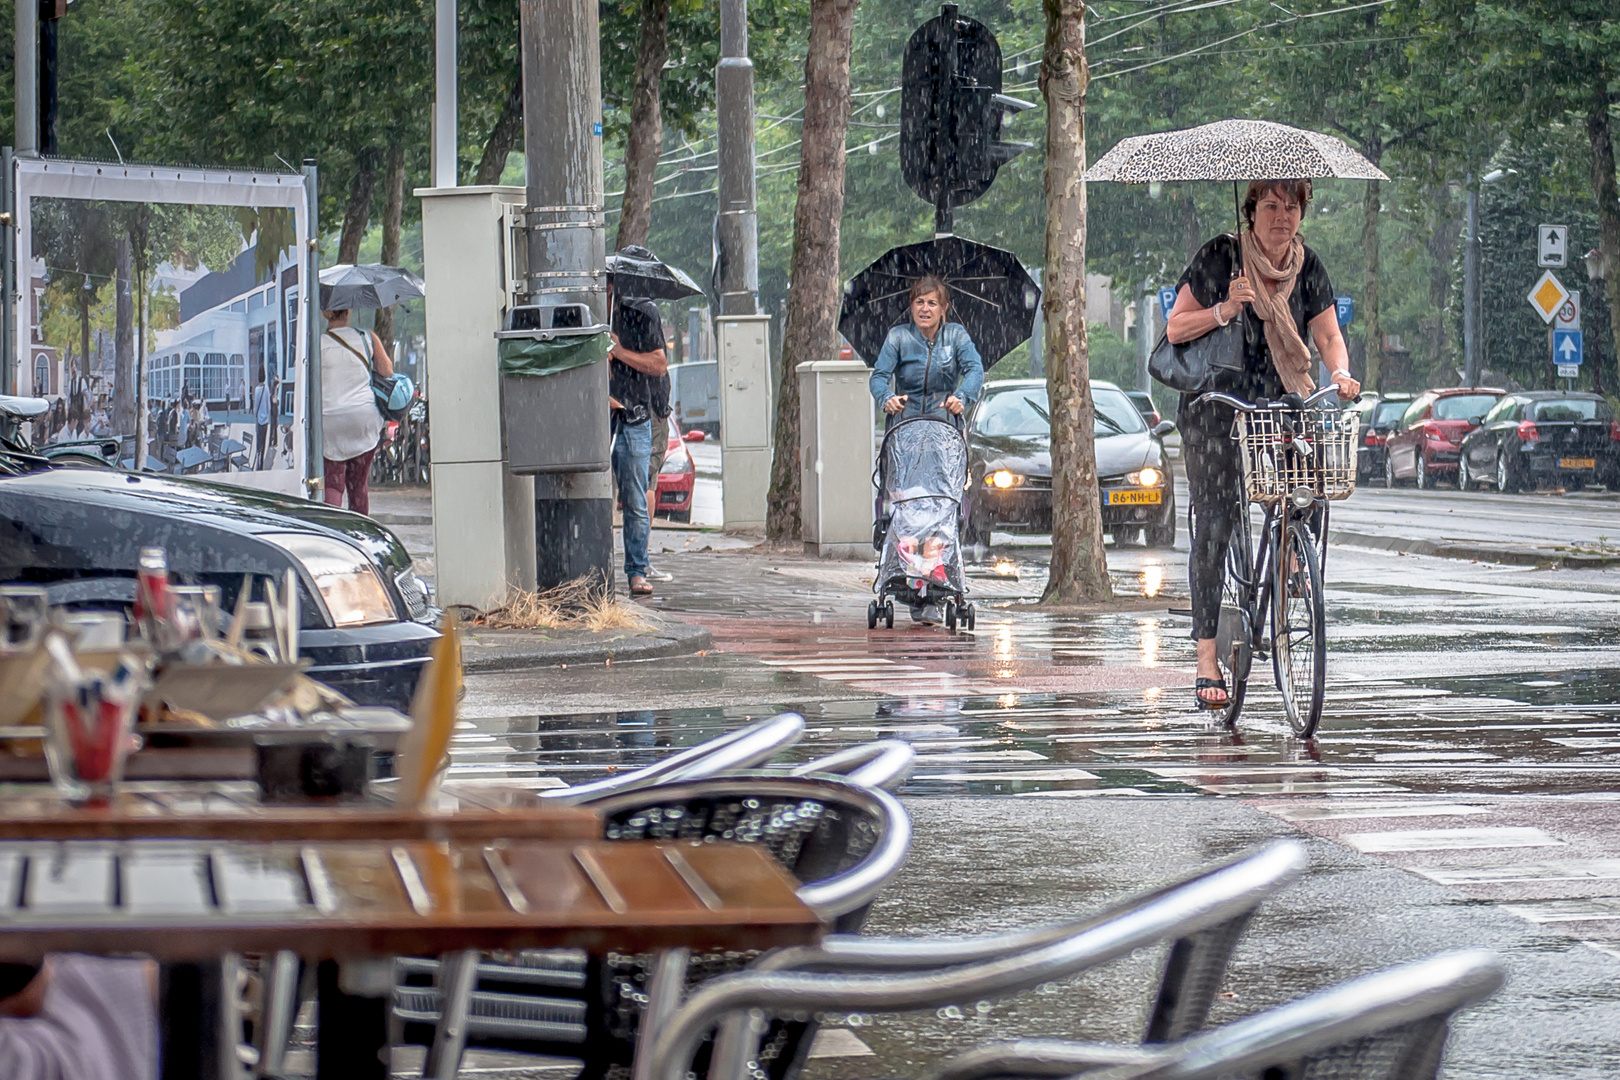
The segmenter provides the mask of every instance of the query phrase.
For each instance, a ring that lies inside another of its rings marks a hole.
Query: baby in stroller
[[[886,430],[878,465],[875,546],[881,551],[873,601],[868,610],[869,628],[881,617],[892,627],[894,598],[907,604],[914,621],[955,627],[959,619],[970,629],[974,619],[973,605],[966,603],[959,535],[961,498],[967,481],[966,411],[981,392],[983,365],[969,334],[960,324],[948,322],[949,289],[939,277],[924,276],[910,288],[910,322],[891,329],[869,379],[871,393],[886,414]]]

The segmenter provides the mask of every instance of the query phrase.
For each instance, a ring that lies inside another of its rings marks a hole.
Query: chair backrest
[[[1490,996],[1503,983],[1503,967],[1490,952],[1470,949],[1384,970],[1168,1046],[1135,1048],[1038,1040],[984,1047],[952,1058],[932,1073],[928,1080],[986,1080],[998,1078],[1085,1076],[1086,1080],[1214,1080],[1225,1077],[1275,1075],[1323,1080],[1433,1080],[1438,1072],[1450,1019],[1459,1009]]]
[[[761,765],[794,744],[802,737],[805,725],[802,715],[790,712],[783,712],[672,755],[644,768],[580,785],[538,792],[540,798],[568,805],[576,805],[669,782],[702,778]]]
[[[911,773],[916,755],[911,745],[903,740],[887,739],[858,744],[819,758],[791,767],[787,774],[793,776],[839,776],[858,786],[875,787],[890,791],[897,789]]]
[[[763,844],[801,883],[799,899],[830,920],[864,909],[901,866],[911,843],[910,818],[895,798],[884,791],[830,778],[733,772],[716,778],[671,783],[594,801],[591,805],[603,814],[605,839],[722,840]]]
[[[1180,938],[1226,923],[1256,906],[1255,892],[1268,895],[1300,873],[1306,860],[1301,846],[1285,841],[1186,884],[1166,890],[1149,901],[1101,922],[1086,921],[1077,931],[1036,947],[949,969],[889,975],[758,971],[723,976],[700,986],[660,1030],[653,1050],[651,1080],[681,1080],[697,1044],[715,1024],[735,1011],[750,1009],[794,1013],[830,1010],[855,1012],[904,1011],[935,1008],[967,1000],[983,1000],[1069,976],[1169,938]]]

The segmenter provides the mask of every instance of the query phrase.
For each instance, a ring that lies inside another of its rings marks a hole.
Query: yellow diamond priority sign
[[[1546,323],[1550,324],[1571,295],[1558,280],[1551,270],[1547,270],[1542,276],[1530,292],[1527,298]]]

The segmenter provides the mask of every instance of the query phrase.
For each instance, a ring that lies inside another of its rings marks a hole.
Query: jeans
[[[614,441],[611,460],[623,513],[624,571],[628,579],[646,576],[649,568],[648,548],[650,524],[647,496],[651,441],[650,420],[634,424],[619,424]]]

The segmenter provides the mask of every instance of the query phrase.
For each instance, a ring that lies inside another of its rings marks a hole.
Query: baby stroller
[[[938,606],[947,630],[975,628],[975,608],[967,600],[959,536],[961,501],[967,479],[967,443],[958,425],[946,417],[925,415],[896,423],[885,433],[877,468],[874,546],[880,553],[874,587],[877,597],[868,605],[868,628],[876,628],[880,617],[888,629],[893,627],[895,599],[916,609]]]

